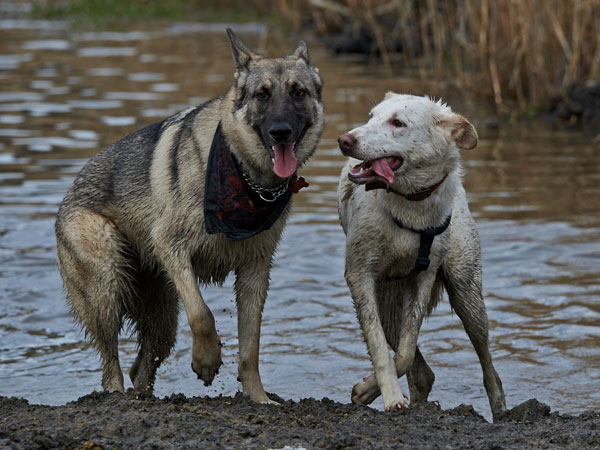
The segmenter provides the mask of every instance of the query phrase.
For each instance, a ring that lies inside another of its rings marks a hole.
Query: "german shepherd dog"
[[[478,139],[475,129],[465,118],[453,112],[449,106],[423,97],[388,93],[382,102],[372,109],[368,123],[340,136],[339,143],[342,154],[351,157],[343,170],[338,191],[340,220],[347,237],[345,276],[375,371],[352,389],[352,402],[367,405],[382,393],[385,410],[407,407],[407,402],[396,379],[406,374],[412,403],[427,400],[434,381],[434,374],[419,351],[417,340],[423,319],[429,315],[440,299],[444,287],[448,292],[450,304],[461,320],[480,360],[484,382],[494,419],[498,419],[505,410],[505,399],[500,379],[493,365],[488,342],[488,320],[482,294],[482,277],[479,239],[475,223],[470,213],[461,178],[460,152],[476,147]],[[396,354],[390,357],[389,346]]]
[[[286,222],[296,172],[314,153],[323,128],[322,78],[311,64],[306,44],[302,41],[289,56],[269,59],[254,51],[227,29],[235,65],[234,83],[226,94],[141,129],[122,139],[92,157],[81,170],[60,206],[55,226],[58,248],[58,264],[72,312],[98,350],[102,361],[102,387],[109,392],[125,390],[118,355],[118,334],[126,322],[137,334],[139,353],[129,372],[135,391],[152,393],[157,368],[169,354],[176,340],[178,298],[183,303],[193,338],[191,369],[209,386],[222,363],[221,346],[213,316],[202,297],[198,282],[222,284],[229,273],[234,272],[239,336],[239,377],[244,393],[256,402],[271,403],[263,388],[258,369],[260,327],[273,256]]]

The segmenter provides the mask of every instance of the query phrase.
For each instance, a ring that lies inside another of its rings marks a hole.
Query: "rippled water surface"
[[[35,403],[61,404],[100,388],[99,358],[70,318],[55,261],[54,217],[59,203],[82,164],[98,150],[134,130],[225,91],[232,80],[233,66],[222,25],[176,24],[124,32],[75,32],[61,22],[2,19],[0,23],[0,395],[24,397]],[[477,149],[465,153],[465,182],[482,239],[485,295],[489,313],[492,351],[510,407],[534,396],[556,409],[571,414],[600,405],[600,142],[582,133],[510,126],[501,133],[486,130],[484,109],[464,97],[449,98],[453,107],[474,121],[482,139]],[[366,120],[368,110],[388,89],[419,94],[428,90],[408,75],[388,80],[383,71],[367,62],[331,55],[314,42],[310,52],[324,79],[327,126],[315,157],[302,172],[312,186],[298,196],[272,272],[272,285],[265,309],[261,346],[261,372],[266,389],[285,398],[326,397],[347,403],[353,384],[372,371],[343,276],[344,238],[336,213],[336,184],[343,161],[336,144],[337,135]],[[421,350],[437,375],[431,398],[448,407],[469,402],[490,418],[478,360],[457,318],[444,301],[425,324],[420,339]],[[182,313],[176,349],[159,371],[155,394],[162,396],[178,391],[190,395],[234,394],[240,387],[236,380],[237,340],[231,278],[223,288],[204,289],[224,344],[224,366],[211,388],[204,387],[190,369],[191,336]],[[294,48],[294,43],[277,42],[259,25],[245,25],[237,30],[252,46],[265,46],[269,54],[282,54]],[[134,359],[135,342],[123,334],[121,361],[125,371]]]

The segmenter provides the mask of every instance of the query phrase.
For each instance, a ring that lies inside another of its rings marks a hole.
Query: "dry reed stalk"
[[[398,34],[404,44],[402,54],[405,60],[415,60],[417,55],[416,50],[415,37],[413,33],[411,32],[409,22],[414,14],[412,2],[409,0],[405,0],[402,2],[397,2],[397,8],[398,20],[395,26],[395,28],[399,30]]]
[[[500,78],[496,61],[497,53],[497,32],[498,24],[497,9],[493,9],[490,21],[489,37],[488,62],[493,91],[494,93],[494,99],[498,115],[500,115],[502,111],[502,89],[500,85]]]
[[[388,72],[392,68],[393,51],[386,45],[398,38],[402,40],[404,50],[401,56],[405,62],[417,67],[424,77],[431,78],[432,69],[436,82],[450,81],[457,85],[467,87],[491,98],[500,111],[508,99],[515,99],[522,110],[532,106],[540,106],[574,82],[582,83],[600,78],[600,0],[278,0],[288,8],[295,7],[297,16],[311,14],[322,19],[318,27],[320,32],[327,33],[332,23],[340,30],[349,24],[354,33],[361,28],[370,30]]]
[[[373,6],[371,0],[364,0],[364,5],[366,8],[366,15],[367,23],[370,24],[375,36],[376,40],[388,77],[392,78],[392,70],[391,63],[389,55],[383,36],[381,29],[377,23],[373,10]]]

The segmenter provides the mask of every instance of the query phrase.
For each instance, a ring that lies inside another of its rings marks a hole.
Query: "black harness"
[[[420,244],[415,265],[409,273],[405,275],[388,276],[385,281],[398,281],[412,277],[428,269],[430,263],[429,256],[434,239],[438,235],[442,234],[448,227],[451,221],[452,214],[450,213],[442,224],[436,227],[430,227],[423,230],[416,230],[406,226],[398,219],[393,217],[394,222],[401,228],[420,234]]]

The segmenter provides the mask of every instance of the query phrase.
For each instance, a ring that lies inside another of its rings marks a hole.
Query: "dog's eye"
[[[398,119],[393,119],[391,122],[391,123],[393,126],[399,128],[408,126],[404,122]]]
[[[255,94],[256,97],[261,100],[265,100],[269,98],[269,93],[265,91],[257,91]]]
[[[305,96],[306,95],[306,91],[303,89],[296,89],[293,94],[293,96],[297,98],[301,98]]]

